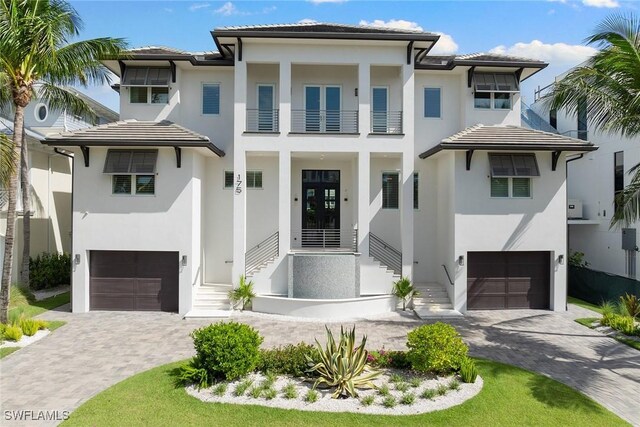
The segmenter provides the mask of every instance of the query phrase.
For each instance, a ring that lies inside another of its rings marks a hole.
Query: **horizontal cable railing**
[[[249,276],[263,268],[266,264],[279,256],[279,232],[277,231],[245,253],[245,275]]]
[[[292,110],[291,114],[292,118],[291,128],[292,132],[299,133],[358,133],[358,111],[344,110]]]
[[[402,127],[403,115],[402,111],[391,111],[379,112],[371,111],[371,133],[397,134],[401,134],[403,131]]]
[[[395,274],[400,275],[402,274],[402,253],[390,245],[385,242],[373,233],[369,233],[369,255],[375,260],[386,266],[390,269],[394,271]]]
[[[341,236],[340,229],[301,229],[301,237],[302,247],[317,248],[340,248]]]
[[[268,110],[258,109],[246,109],[246,131],[251,132],[277,132],[279,129],[279,110],[277,109]]]

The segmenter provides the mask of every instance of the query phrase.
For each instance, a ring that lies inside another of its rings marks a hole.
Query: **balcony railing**
[[[292,110],[292,119],[291,130],[295,133],[334,133],[353,134],[358,133],[358,111],[344,110]]]
[[[279,110],[277,109],[268,110],[258,109],[247,109],[246,114],[246,132],[277,132],[279,129]]]
[[[403,117],[402,111],[387,111],[383,112],[371,112],[371,133],[392,134],[402,134],[403,131],[402,127]]]
[[[305,248],[347,248],[355,252],[357,251],[357,229],[350,230],[330,229],[301,229],[301,239],[302,247]],[[345,241],[349,241],[348,245],[341,246],[342,239],[343,235]],[[351,233],[348,237],[345,233]]]

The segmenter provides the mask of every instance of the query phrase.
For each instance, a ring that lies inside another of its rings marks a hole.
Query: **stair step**
[[[218,289],[222,291],[223,290],[228,290],[232,288],[232,284],[227,284],[207,283],[202,283],[199,288],[200,289]]]
[[[420,319],[439,318],[451,318],[464,317],[459,311],[452,309],[415,309],[414,312]]]
[[[228,294],[231,289],[222,291],[221,290],[213,289],[201,288],[196,290],[196,295],[228,295]]]
[[[197,303],[193,305],[192,310],[229,310],[230,308],[230,304],[199,304]]]
[[[447,298],[439,298],[435,299],[433,298],[429,299],[419,298],[413,298],[414,304],[420,304],[424,305],[431,304],[447,304],[451,301]]]
[[[228,318],[232,312],[229,310],[224,310],[208,309],[193,309],[184,316],[186,318]]]
[[[229,301],[229,300],[226,295],[197,295],[195,299],[196,302],[206,302],[210,301],[214,302],[218,301],[222,302]]]

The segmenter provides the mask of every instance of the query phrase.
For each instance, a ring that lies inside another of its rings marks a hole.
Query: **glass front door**
[[[317,86],[309,85],[305,87],[304,97],[305,111],[305,128],[306,132],[341,132],[341,86]]]
[[[386,133],[387,131],[388,96],[388,92],[386,87],[374,87],[372,90],[372,128],[373,132],[377,132]]]
[[[302,247],[340,247],[340,201],[339,197],[340,171],[334,170],[302,170]]]

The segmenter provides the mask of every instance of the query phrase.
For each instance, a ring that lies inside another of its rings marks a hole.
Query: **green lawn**
[[[20,347],[2,347],[4,348],[0,348],[0,359],[1,359],[16,351],[20,349]]]
[[[596,312],[602,314],[602,312],[599,306],[576,298],[568,296],[568,302],[575,305],[579,306],[583,308],[591,310]]]
[[[406,426],[410,425],[465,426],[505,426],[524,425],[547,426],[607,426],[628,425],[622,420],[586,396],[560,383],[543,376],[511,366],[485,360],[478,360],[479,371],[484,380],[484,387],[479,395],[459,406],[446,410],[426,414],[400,417],[343,413],[309,412],[269,408],[258,406],[204,403],[186,394],[183,387],[175,387],[172,374],[181,363],[168,364],[134,376],[115,385],[94,397],[77,409],[63,425],[67,426],[170,425],[190,426],[209,425],[241,426],[258,425],[281,426]]]

